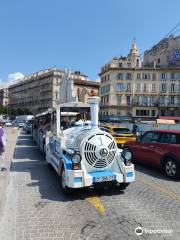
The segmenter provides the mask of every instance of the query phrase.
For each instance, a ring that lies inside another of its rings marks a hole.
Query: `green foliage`
[[[3,114],[5,114],[11,116],[9,117],[13,119],[16,117],[14,116],[21,115],[32,115],[32,112],[28,109],[19,109],[21,108],[15,109],[0,105],[0,115]]]

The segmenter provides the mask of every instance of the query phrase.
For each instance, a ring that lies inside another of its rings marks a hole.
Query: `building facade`
[[[114,115],[125,116],[132,116],[133,118],[150,119],[154,119],[160,116],[180,116],[180,67],[176,66],[166,65],[161,66],[152,64],[143,64],[141,67],[140,55],[137,47],[134,41],[130,52],[127,57],[114,58],[102,67],[99,75],[101,76],[100,88],[101,104],[100,102],[101,109],[100,113],[101,117]]]
[[[27,76],[23,79],[14,84],[9,86],[9,107],[15,109],[27,109],[35,114],[45,111],[49,108],[53,107],[60,103],[59,98],[61,83],[61,81],[65,74],[64,70],[56,68],[52,68],[46,70],[40,71],[29,76]],[[99,87],[99,83],[93,81],[89,81],[86,75],[84,75],[79,72],[72,72],[71,75],[74,80],[74,89],[75,93],[78,97],[78,100],[86,101],[86,95],[91,93],[93,91],[98,95]]]
[[[0,91],[0,106],[8,106],[9,102],[9,91],[7,87],[3,87],[5,88],[1,88]]]
[[[180,66],[180,36],[173,37],[175,36],[171,35],[170,37],[167,37],[163,39],[158,43],[153,46],[150,50],[146,50],[144,54],[144,65],[149,65],[153,66],[153,65],[161,67],[171,66],[171,67],[175,66],[176,67]]]

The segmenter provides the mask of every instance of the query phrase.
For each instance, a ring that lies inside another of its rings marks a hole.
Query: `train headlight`
[[[125,165],[130,165],[131,164],[132,154],[130,151],[131,150],[125,149],[121,152],[121,155],[124,161]]]
[[[72,162],[75,164],[79,164],[81,161],[81,155],[77,153],[76,153],[72,155]]]

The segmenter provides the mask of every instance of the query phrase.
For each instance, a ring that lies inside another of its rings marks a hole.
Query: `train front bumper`
[[[79,188],[88,187],[101,183],[127,183],[135,181],[134,166],[132,163],[132,166],[126,166],[125,168],[126,170],[124,174],[120,173],[117,173],[111,170],[101,171],[99,171],[88,173],[82,170],[66,170],[66,183],[67,187],[74,188]]]

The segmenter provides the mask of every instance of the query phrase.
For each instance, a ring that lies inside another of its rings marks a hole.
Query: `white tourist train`
[[[70,72],[67,72],[61,80],[60,93],[59,100],[62,104],[56,106],[43,113],[36,115],[34,119],[32,132],[34,141],[35,141],[46,158],[47,163],[52,166],[60,177],[60,184],[63,192],[69,192],[71,189],[89,187],[112,185],[124,190],[129,184],[135,180],[134,166],[131,162],[131,152],[127,149],[122,150],[118,149],[117,145],[112,135],[103,131],[98,127],[99,97],[94,96],[88,98],[88,103],[84,103],[78,102],[77,98],[74,92],[73,81]]]
[[[45,153],[46,160],[48,164],[52,165],[55,170],[60,177],[60,184],[62,191],[66,193],[75,188],[81,188],[88,187],[92,188],[98,186],[105,186],[112,185],[124,189],[132,182],[135,180],[134,166],[131,162],[131,152],[127,149],[122,150],[118,148],[113,136],[108,133],[101,130],[98,126],[98,113],[99,97],[94,96],[88,98],[88,103],[82,103],[78,102],[66,103],[57,106],[57,107],[39,115],[35,116],[33,127],[33,137],[43,153]]]

